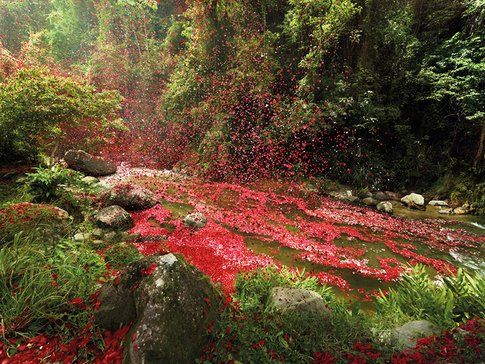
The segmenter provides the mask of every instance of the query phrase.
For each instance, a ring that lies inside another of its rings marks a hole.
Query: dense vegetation
[[[172,165],[182,159],[193,162],[196,150],[198,162],[211,177],[226,179],[234,177],[248,179],[264,176],[312,175],[323,176],[360,186],[375,188],[409,187],[426,188],[440,178],[449,177],[439,187],[446,193],[463,186],[467,190],[483,177],[485,135],[483,82],[483,2],[473,0],[399,0],[394,1],[366,0],[345,1],[307,0],[210,1],[94,0],[70,1],[0,1],[2,45],[2,105],[8,105],[0,124],[4,131],[21,116],[29,126],[13,131],[17,137],[7,139],[23,152],[25,142],[40,130],[69,114],[67,124],[88,119],[105,120],[116,110],[118,97],[104,93],[86,100],[87,86],[79,86],[65,110],[55,109],[56,99],[45,99],[50,105],[40,120],[29,120],[21,103],[36,101],[36,94],[15,88],[19,82],[37,83],[59,97],[63,88],[74,86],[69,79],[38,79],[43,74],[29,68],[40,65],[50,67],[53,73],[74,74],[101,88],[118,90],[125,98],[123,115],[138,138],[155,139],[153,151],[161,165]],[[3,156],[12,147],[2,142]],[[146,135],[145,131],[155,131],[155,135]]]

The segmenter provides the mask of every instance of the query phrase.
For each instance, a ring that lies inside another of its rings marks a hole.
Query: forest
[[[0,363],[463,363],[481,363],[485,352],[485,1],[475,0],[0,0]]]

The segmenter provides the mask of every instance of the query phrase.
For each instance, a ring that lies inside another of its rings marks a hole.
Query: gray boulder
[[[374,192],[373,197],[377,200],[381,201],[385,201],[389,200],[389,198],[387,194],[381,191],[379,191],[375,193]]]
[[[81,150],[70,150],[64,155],[64,159],[68,166],[72,169],[94,177],[110,175],[116,173],[117,169],[116,165],[114,163],[92,155]]]
[[[190,214],[185,217],[183,221],[185,225],[191,228],[199,229],[205,227],[207,220],[204,214],[200,212],[196,212]]]
[[[144,187],[139,186],[125,183],[126,184],[120,184],[116,186],[109,192],[107,200],[107,204],[120,206],[128,210],[141,210],[150,208],[154,206],[157,202],[152,192]]]
[[[470,213],[471,211],[470,205],[467,203],[465,203],[465,204],[461,206],[454,209],[453,212],[454,214],[459,215],[465,215]]]
[[[412,321],[394,329],[391,333],[391,341],[394,346],[399,350],[403,350],[413,348],[415,347],[418,339],[421,338],[431,336],[440,332],[438,328],[430,322],[425,320],[420,320],[418,321]]]
[[[119,278],[104,285],[98,297],[99,307],[95,314],[96,323],[104,329],[113,330],[134,322],[125,345],[124,363],[192,363],[199,358],[203,349],[208,343],[208,331],[211,323],[218,319],[221,306],[221,297],[209,280],[197,269],[189,265],[181,258],[172,254],[149,257],[131,265]]]
[[[131,229],[134,225],[134,221],[130,214],[125,210],[122,207],[114,205],[103,209],[98,212],[95,217],[95,221],[100,227],[105,228],[116,230],[127,230]]]
[[[377,209],[378,211],[387,213],[392,214],[393,212],[393,206],[391,202],[387,201],[382,201],[377,205]]]
[[[379,201],[372,197],[368,197],[363,199],[363,203],[368,206],[378,206],[376,205],[380,202]]]
[[[431,200],[428,204],[428,205],[433,206],[447,207],[448,205],[449,204],[445,201],[441,200]]]
[[[268,303],[269,307],[275,311],[283,312],[294,311],[302,313],[325,314],[330,312],[329,308],[325,305],[323,298],[316,292],[300,288],[286,287],[276,287],[271,290]]]
[[[412,209],[424,209],[425,207],[425,200],[423,196],[419,194],[413,193],[410,194],[405,196],[401,199],[402,203],[408,207]]]
[[[385,191],[386,194],[388,198],[388,200],[399,201],[400,201],[401,197],[401,195],[395,192],[389,191]]]

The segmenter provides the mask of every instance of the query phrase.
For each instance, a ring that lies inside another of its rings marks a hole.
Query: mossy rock
[[[11,205],[0,210],[0,241],[5,242],[11,241],[16,234],[20,233],[31,236],[37,236],[47,242],[56,240],[60,237],[64,237],[69,235],[71,230],[72,220],[68,213],[64,210],[52,205],[27,203],[20,203]]]
[[[222,303],[221,295],[206,276],[196,268],[190,265],[180,256],[168,254],[149,257],[131,265],[121,277],[103,286],[99,297],[100,305],[99,310],[95,313],[96,321],[103,328],[114,330],[133,321],[133,326],[127,337],[132,338],[125,343],[124,363],[193,363],[201,354],[209,339],[209,326],[218,319]]]

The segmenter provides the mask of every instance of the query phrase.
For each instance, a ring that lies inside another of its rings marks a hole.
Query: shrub
[[[80,127],[98,133],[116,122],[116,114],[120,106],[121,96],[116,92],[107,91],[97,92],[94,87],[82,84],[71,78],[55,75],[43,68],[21,69],[4,80],[0,85],[0,158],[4,161],[12,160],[16,158],[27,159],[36,157],[39,151],[53,149],[61,141],[69,128]]]
[[[63,167],[59,165],[55,165],[51,167],[46,167],[40,166],[35,169],[35,173],[28,173],[23,180],[27,188],[27,192],[33,197],[33,201],[39,203],[53,203],[58,206],[65,209],[79,218],[82,216],[81,212],[90,208],[91,200],[85,195],[99,192],[98,188],[82,181],[83,174]]]

